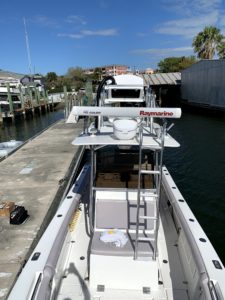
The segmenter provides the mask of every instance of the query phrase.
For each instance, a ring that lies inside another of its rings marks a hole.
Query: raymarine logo
[[[173,112],[164,111],[162,112],[157,111],[153,112],[144,111],[140,111],[140,116],[147,116],[151,117],[158,116],[163,116],[161,117],[166,116],[164,117],[169,116],[171,116],[169,117],[173,116]]]

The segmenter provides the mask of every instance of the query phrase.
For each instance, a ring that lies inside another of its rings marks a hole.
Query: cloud
[[[82,16],[76,15],[71,15],[67,17],[65,21],[68,23],[73,24],[77,24],[86,25],[87,23]]]
[[[44,15],[36,15],[38,16],[34,16],[32,19],[28,19],[29,22],[35,23],[41,26],[45,27],[56,28],[60,28],[60,27],[59,23],[55,20],[48,17]]]
[[[159,25],[155,32],[158,33],[168,35],[176,35],[181,36],[184,38],[192,38],[198,33],[206,26],[213,25],[218,27],[223,19],[221,8],[222,0],[162,0],[162,4],[164,8],[174,12],[181,18],[174,19],[163,23]],[[167,4],[167,7],[164,5]]]
[[[113,36],[118,35],[118,33],[116,29],[112,28],[111,29],[107,29],[94,31],[90,30],[84,30],[80,32],[85,36]]]
[[[208,13],[214,10],[218,10],[221,4],[222,4],[222,0],[192,0],[191,3],[191,7],[193,7],[197,12],[198,13]],[[187,2],[188,4],[188,1]]]
[[[162,26],[155,30],[155,32],[163,34],[172,35],[178,35],[182,36],[186,38],[192,38],[206,26],[210,24],[211,25],[213,25],[217,23],[219,19],[219,15],[217,11],[215,11],[207,15],[187,18],[172,20],[164,23]]]
[[[182,55],[182,53],[187,53],[191,54],[192,50],[193,51],[192,47],[187,46],[187,47],[166,48],[158,48],[140,49],[132,50],[131,53],[133,54],[142,55],[146,55],[163,56],[178,55]]]
[[[81,39],[83,36],[80,34],[72,34],[60,33],[56,36],[60,37],[64,37],[72,39]]]
[[[73,39],[80,39],[89,36],[114,36],[118,35],[118,33],[117,29],[111,28],[112,29],[95,30],[81,30],[79,33],[75,34],[71,34],[61,33],[57,35],[60,37],[65,37]]]
[[[161,3],[164,9],[171,11],[179,15],[188,16],[192,16],[196,14],[200,14],[202,15],[206,13],[209,13],[220,8],[221,3],[222,5],[222,0],[162,0]]]

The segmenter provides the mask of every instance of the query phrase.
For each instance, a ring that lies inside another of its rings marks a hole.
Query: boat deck
[[[132,299],[179,300],[181,299],[188,300],[187,282],[182,267],[177,247],[177,242],[178,236],[166,204],[163,203],[160,220],[158,246],[158,255],[156,261],[152,260],[149,255],[140,248],[140,259],[136,260],[133,259],[134,252],[132,247],[128,250],[129,242],[124,248],[111,248],[99,241],[101,230],[100,228],[91,239],[86,232],[87,224],[85,224],[85,213],[82,212],[71,239],[71,249],[67,258],[65,269],[57,299],[61,300],[66,298],[75,299],[100,299],[104,300],[115,299]],[[137,188],[137,175],[130,175],[123,179],[123,169],[118,168],[114,163],[115,158],[111,151],[110,159],[113,166],[112,172],[101,173],[105,166],[102,159],[104,153],[99,158],[100,173],[97,173],[96,188],[96,213],[98,217],[95,222],[95,226],[101,228],[106,218],[109,228],[123,228],[127,226],[119,222],[122,210],[123,219],[128,219],[130,233],[132,230],[132,204],[132,200],[136,199],[135,192],[135,188]],[[153,177],[148,175],[143,182],[143,187],[148,188],[153,188]],[[129,211],[124,215],[123,189],[126,191],[126,195],[129,199],[130,204],[125,203],[125,208]],[[143,288],[150,286],[151,293],[145,293]],[[145,164],[146,169],[152,169],[151,164]],[[150,201],[146,208],[151,204],[154,199],[147,199]],[[135,164],[133,167],[132,172],[136,170]],[[154,273],[154,269],[157,275],[155,279]],[[111,202],[113,198],[113,204],[110,206]],[[164,242],[166,237],[167,243]],[[106,212],[110,212],[109,216]]]
[[[74,168],[81,158],[83,151],[83,147],[75,147],[71,145],[72,140],[82,131],[82,121],[77,124],[65,124],[62,120],[49,128],[38,136],[28,142],[20,149],[0,163],[0,175],[1,179],[0,184],[0,202],[7,201],[13,201],[17,205],[23,206],[28,210],[29,218],[24,224],[18,225],[9,225],[9,218],[4,217],[0,217],[0,234],[1,238],[0,257],[0,300],[5,299],[16,278],[18,273],[33,249],[55,211],[65,191]]]
[[[162,215],[162,224],[166,225],[165,230],[169,240],[168,248],[165,250],[162,235],[164,235],[162,227],[160,225],[159,239],[160,255],[157,260],[160,267],[159,281],[162,282],[156,290],[152,290],[151,293],[143,293],[143,289],[129,289],[125,288],[117,289],[106,287],[102,291],[101,288],[107,280],[107,269],[115,268],[118,272],[117,275],[119,278],[126,273],[126,280],[129,284],[129,279],[137,280],[137,273],[131,272],[129,268],[132,268],[132,263],[147,263],[151,264],[153,261],[134,261],[132,257],[125,257],[111,256],[107,264],[107,256],[103,256],[104,269],[99,265],[92,271],[95,275],[96,271],[103,274],[102,280],[96,283],[99,289],[90,288],[90,276],[88,273],[89,268],[90,240],[86,232],[85,217],[82,206],[78,221],[73,230],[73,234],[71,240],[71,246],[67,260],[64,276],[62,278],[61,284],[57,298],[58,300],[67,299],[78,299],[82,300],[93,299],[100,300],[121,299],[125,300],[132,299],[173,300],[188,300],[187,285],[177,250],[175,246],[177,235],[172,223],[167,213]],[[165,260],[171,260],[172,257],[172,264],[164,263]],[[173,284],[172,289],[170,284],[171,280],[170,275],[173,280]],[[137,271],[137,265],[134,269]],[[145,272],[148,272],[148,266]],[[124,286],[124,279],[122,281]]]

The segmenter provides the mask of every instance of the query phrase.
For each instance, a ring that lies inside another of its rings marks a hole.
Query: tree
[[[158,63],[159,71],[164,73],[169,72],[175,72],[179,71],[179,65],[178,67],[180,60],[180,58],[178,57],[169,57],[167,58],[166,58]]]
[[[49,82],[53,82],[57,81],[57,77],[58,77],[56,73],[54,72],[48,72],[46,75],[46,80]]]
[[[160,72],[166,73],[169,72],[178,72],[188,67],[194,63],[196,62],[196,58],[193,56],[188,57],[182,56],[184,57],[169,57],[162,60],[158,63],[159,71]]]
[[[194,49],[194,52],[196,52],[198,57],[202,59],[212,59],[214,56],[219,45],[223,42],[224,36],[220,33],[220,29],[217,28],[212,26],[207,26],[209,27],[205,27],[203,31],[199,32],[195,38],[193,40],[192,45]]]
[[[197,62],[197,60],[195,56],[190,56],[188,57],[182,57],[181,62],[180,60],[179,67],[180,71],[189,67],[193,64]]]
[[[86,79],[86,77],[83,69],[79,67],[75,67],[77,68],[69,68],[65,77],[69,79],[71,83],[77,90],[84,86]]]
[[[55,88],[58,78],[57,74],[54,72],[48,72],[45,77],[45,84],[46,88],[50,90]]]
[[[102,79],[102,69],[97,67],[97,68],[94,69],[93,78],[94,80],[98,80],[97,81]]]
[[[225,41],[222,41],[217,47],[217,49],[218,55],[220,59],[224,59],[225,57]]]

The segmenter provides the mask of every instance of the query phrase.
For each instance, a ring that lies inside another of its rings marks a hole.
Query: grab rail
[[[216,289],[214,282],[211,280],[208,281],[208,286],[212,299],[213,300],[220,300],[224,299],[221,294],[219,290],[218,289],[219,287]]]

